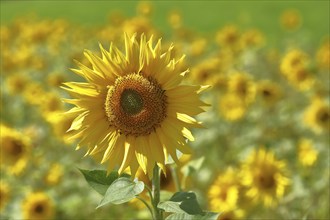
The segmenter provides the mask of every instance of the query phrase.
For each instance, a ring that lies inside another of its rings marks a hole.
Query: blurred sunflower
[[[242,72],[238,72],[231,75],[230,74],[228,85],[228,92],[231,93],[235,95],[242,100],[247,104],[248,104],[252,103],[255,99],[256,93],[256,88],[255,84],[252,79],[252,78],[249,74]]]
[[[306,68],[298,68],[294,70],[293,70],[289,76],[288,74],[288,81],[295,87],[300,90],[306,90],[311,89],[315,82],[315,80],[312,76],[311,72]]]
[[[268,106],[272,106],[278,102],[282,95],[282,92],[280,86],[277,84],[268,80],[264,80],[257,83],[257,91],[260,98],[261,96],[261,100],[264,104]]]
[[[263,34],[259,30],[255,29],[251,29],[243,33],[240,40],[241,44],[243,48],[255,47],[259,47],[263,45],[265,40]]]
[[[49,92],[42,95],[40,98],[42,101],[42,105],[40,105],[41,111],[45,117],[49,117],[46,115],[56,112],[61,111],[63,108],[63,103],[60,98],[58,94]]]
[[[287,77],[288,77],[298,69],[305,69],[309,63],[310,61],[309,56],[304,52],[298,49],[292,49],[286,53],[282,59],[280,66],[281,73]]]
[[[37,82],[34,81],[34,82],[29,83],[26,87],[23,92],[23,96],[28,103],[32,105],[38,105],[42,103],[42,100],[39,98],[36,97],[41,97],[46,93],[43,88],[41,84]]]
[[[298,157],[299,161],[302,165],[306,167],[314,165],[318,157],[318,152],[314,147],[312,141],[308,139],[303,139],[299,141],[298,150]]]
[[[46,176],[45,177],[45,182],[49,185],[57,185],[61,180],[63,176],[63,172],[64,172],[63,166],[57,163],[54,164],[53,163],[49,170]]]
[[[235,51],[239,49],[240,39],[241,35],[236,25],[227,25],[217,32],[216,35],[215,40],[218,45],[224,48],[226,48]]]
[[[328,39],[321,45],[317,52],[317,63],[318,63],[320,68],[329,69],[330,69],[330,39]]]
[[[29,82],[29,81],[25,75],[21,74],[12,74],[7,78],[6,82],[8,89],[8,91],[12,94],[16,95],[17,94],[21,94],[24,90],[28,84]]]
[[[219,63],[220,65],[220,60],[217,58],[210,58],[204,61],[203,61],[195,66],[191,69],[191,77],[194,82],[199,83],[209,83],[211,78],[214,76],[218,75],[218,74],[220,70]]]
[[[0,164],[9,168],[9,171],[15,174],[19,174],[23,171],[26,166],[27,161],[26,160],[29,154],[31,149],[30,140],[26,137],[17,131],[13,129],[3,125],[1,125],[1,134],[0,132],[1,143],[0,147],[1,151]]]
[[[209,201],[211,210],[215,211],[219,211],[223,212],[233,210],[237,208],[237,203],[239,195],[239,186],[237,176],[237,171],[231,168],[228,168],[224,173],[220,174],[214,182],[209,189],[208,194]]]
[[[302,19],[300,14],[299,11],[298,11],[294,9],[289,9],[285,11],[281,14],[280,21],[280,23],[283,28],[290,31],[293,31],[299,28],[302,23]]]
[[[8,184],[3,182],[0,182],[0,211],[6,206],[10,197],[10,188]]]
[[[290,181],[285,175],[287,171],[285,162],[277,160],[272,152],[267,152],[263,149],[259,149],[252,152],[251,154],[243,164],[242,169],[242,184],[247,187],[246,196],[256,201],[262,201],[265,206],[273,206],[276,204],[276,200],[282,198],[285,192],[285,188],[289,185]]]
[[[199,99],[199,93],[207,87],[198,86],[180,85],[186,72],[182,72],[178,68],[183,59],[175,60],[171,54],[172,46],[163,54],[160,39],[154,47],[153,40],[146,41],[146,37],[142,35],[139,43],[134,34],[131,38],[125,34],[125,55],[115,47],[111,46],[110,51],[106,51],[101,45],[102,59],[89,51],[84,52],[86,56],[92,64],[93,70],[78,62],[80,69],[73,69],[74,72],[86,79],[89,83],[78,83],[74,82],[66,83],[65,89],[76,99],[67,99],[66,102],[77,105],[67,113],[77,116],[68,131],[72,131],[72,138],[80,138],[78,149],[82,146],[87,146],[88,149],[86,155],[92,155],[103,163],[108,162],[108,171],[113,170],[115,166],[119,164],[119,173],[123,172],[126,168],[130,168],[131,173],[134,177],[139,166],[151,179],[153,166],[157,163],[165,172],[165,162],[169,155],[178,163],[176,150],[186,153],[190,153],[190,148],[186,144],[186,138],[193,141],[193,136],[188,128],[202,126],[192,116],[205,111],[200,107],[207,105]]]
[[[244,219],[245,214],[243,210],[241,209],[232,209],[234,210],[226,211],[222,212],[217,219],[218,220],[237,220]]]
[[[324,131],[328,132],[330,129],[330,109],[328,105],[326,105],[324,101],[323,101],[319,98],[314,98],[311,103],[307,108],[304,113],[304,120],[305,124],[311,128],[311,129],[317,133],[322,133],[322,131]]]
[[[227,120],[231,121],[235,121],[240,119],[243,118],[247,110],[246,103],[245,105],[244,101],[235,95],[228,93],[230,94],[226,94],[219,99],[219,111],[222,116]]]
[[[29,219],[38,220],[53,219],[55,214],[54,205],[52,201],[49,197],[49,196],[42,192],[35,192],[37,193],[32,193],[28,195],[27,196],[24,200],[22,204],[22,206],[23,218],[26,219],[31,220]]]

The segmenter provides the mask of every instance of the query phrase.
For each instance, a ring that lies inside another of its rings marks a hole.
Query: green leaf
[[[191,220],[193,219],[193,215],[190,215],[186,213],[174,213],[170,215],[164,220]]]
[[[103,195],[105,194],[109,186],[117,179],[122,176],[130,177],[129,176],[128,174],[123,174],[119,175],[117,171],[113,171],[109,174],[107,176],[107,171],[103,170],[89,170],[79,169],[80,171],[83,175],[90,186],[96,191],[100,194]]]
[[[202,215],[203,213],[203,212],[198,203],[197,200],[196,196],[194,192],[177,192],[171,197],[170,201],[177,202],[181,202],[180,204],[180,208],[190,215],[195,215],[199,214]]]
[[[181,172],[182,172],[184,176],[189,176],[194,172],[195,172],[200,169],[203,164],[203,163],[205,159],[205,157],[200,157],[200,158],[193,160],[192,160],[186,164],[181,168]]]
[[[144,190],[144,183],[141,181],[133,181],[130,179],[125,177],[121,177],[117,179],[109,186],[109,187],[106,192],[98,207],[96,208],[98,208],[105,205],[109,203],[114,204],[121,204],[129,201],[139,194]]]
[[[217,220],[220,214],[220,213],[207,212],[203,215],[190,215],[186,213],[174,213],[170,215],[165,219],[168,220]]]
[[[180,206],[181,202],[166,201],[164,202],[160,202],[157,207],[160,209],[162,209],[166,212],[181,213],[186,213],[185,211],[180,208]]]

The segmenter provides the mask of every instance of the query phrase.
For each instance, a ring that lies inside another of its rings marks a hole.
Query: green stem
[[[153,216],[153,212],[151,208],[147,202],[142,198],[138,196],[136,198],[142,202],[143,202],[143,203],[148,209],[152,216]]]
[[[152,192],[152,191],[148,185],[145,185],[146,190],[147,189],[150,199],[152,200],[153,197]]]
[[[161,210],[157,208],[158,203],[159,205],[160,197],[160,175],[159,168],[157,164],[156,163],[153,170],[152,187],[152,191],[153,197],[152,202],[154,210],[154,219],[157,220],[161,220],[163,219]]]

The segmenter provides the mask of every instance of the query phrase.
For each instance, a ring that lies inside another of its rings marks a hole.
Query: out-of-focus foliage
[[[168,176],[161,176],[162,200],[169,200],[169,192],[176,192],[172,171],[178,175],[184,189],[195,191],[203,209],[222,213],[218,219],[270,218],[287,219],[329,219],[329,134],[330,128],[329,89],[329,35],[318,38],[310,37],[313,30],[308,12],[289,8],[273,17],[266,18],[261,22],[277,23],[278,32],[268,32],[253,25],[253,19],[248,27],[234,20],[224,25],[218,25],[216,30],[194,30],[186,25],[187,21],[180,10],[170,7],[163,21],[169,28],[157,27],[151,18],[161,11],[161,4],[144,2],[138,5],[135,16],[125,16],[122,12],[112,11],[106,24],[85,26],[65,19],[43,19],[37,16],[18,16],[12,21],[1,25],[1,156],[0,213],[1,219],[63,219],[138,218],[149,218],[148,210],[138,200],[130,202],[130,206],[105,206],[95,210],[101,196],[90,189],[77,169],[95,169],[101,167],[92,159],[83,157],[83,152],[75,151],[76,143],[66,137],[73,118],[68,114],[63,114],[68,108],[60,98],[68,96],[60,87],[63,82],[81,80],[69,70],[75,66],[75,59],[88,66],[82,52],[86,48],[98,54],[98,43],[108,48],[111,41],[122,45],[124,32],[151,35],[163,38],[163,44],[168,45],[174,44],[173,54],[186,54],[185,63],[179,68],[191,70],[188,74],[189,82],[213,86],[202,97],[212,105],[198,119],[204,122],[205,129],[193,131],[197,139],[192,144],[193,154],[190,158],[183,154],[180,160],[182,164],[175,167],[168,165]],[[200,156],[205,158],[201,167],[196,170],[189,160],[201,161]],[[141,172],[138,179],[150,187],[150,180]],[[326,14],[323,20],[330,26]],[[141,197],[149,197],[145,190]],[[195,15],[202,20],[204,15]]]

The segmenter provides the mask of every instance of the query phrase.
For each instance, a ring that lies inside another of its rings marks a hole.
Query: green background
[[[307,31],[303,34],[308,36],[315,41],[319,41],[325,36],[329,36],[329,1],[152,1],[154,6],[154,11],[152,17],[152,21],[155,26],[162,31],[168,30],[167,17],[169,11],[176,9],[182,12],[185,26],[199,32],[212,33],[219,29],[226,24],[237,24],[241,27],[246,28],[254,27],[259,28],[266,33],[267,37],[271,41],[276,43],[276,36],[283,31],[279,24],[279,18],[282,12],[287,9],[297,9],[301,14],[303,18],[303,29]],[[110,12],[115,11],[120,11],[126,16],[132,16],[136,14],[136,6],[139,1],[1,1],[1,24],[6,24],[11,21],[16,17],[33,12],[42,18],[65,18],[72,22],[87,25],[101,25],[106,23]]]

